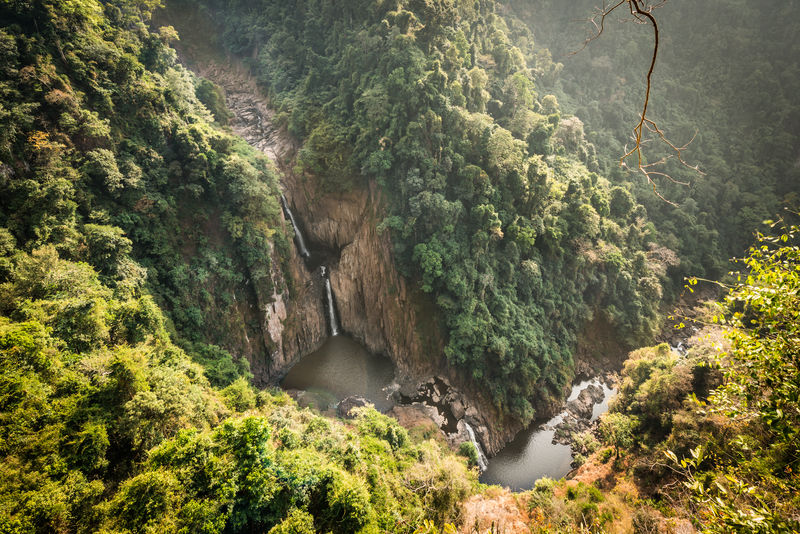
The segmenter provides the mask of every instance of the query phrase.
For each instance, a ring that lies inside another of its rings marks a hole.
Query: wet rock
[[[604,396],[603,390],[601,386],[595,384],[591,384],[580,392],[577,398],[567,404],[566,409],[575,419],[591,419],[594,405],[602,401]]]
[[[598,383],[593,383],[584,388],[575,399],[567,403],[560,422],[554,426],[555,434],[553,440],[556,443],[560,443],[566,445],[572,445],[573,437],[592,429],[594,425],[592,418],[595,405],[602,402],[604,399],[605,393],[602,387]]]

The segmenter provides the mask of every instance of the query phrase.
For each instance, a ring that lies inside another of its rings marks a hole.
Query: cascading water
[[[687,352],[688,352],[686,347],[683,342],[684,341],[679,341],[676,346],[672,346],[670,347],[673,353],[674,353],[680,356],[686,356]]]
[[[284,195],[281,193],[281,202],[286,216],[289,220],[294,230],[296,243],[300,254],[303,258],[308,258],[310,255],[301,232],[289,207],[288,202]]]
[[[327,269],[324,265],[321,268],[321,272],[325,285],[328,317],[332,336],[338,336],[340,332],[333,297],[333,295]]]
[[[478,459],[478,465],[481,472],[485,471],[488,467],[488,463],[484,455],[481,447],[476,438],[474,431],[470,425],[464,420],[464,425],[471,440],[477,451]]]

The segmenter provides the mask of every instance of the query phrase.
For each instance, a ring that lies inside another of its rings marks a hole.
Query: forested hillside
[[[704,532],[723,533],[737,532],[758,533],[796,532],[800,529],[797,473],[799,419],[797,354],[798,344],[800,268],[799,227],[781,219],[766,235],[762,235],[741,264],[742,275],[728,287],[724,300],[701,318],[707,323],[691,342],[692,347],[685,355],[676,354],[666,344],[634,351],[624,366],[619,396],[599,428],[608,441],[623,448],[623,457],[614,462],[617,480],[630,479],[665,508],[687,516]],[[698,287],[698,281],[692,280],[689,287]],[[650,515],[649,524],[659,523]]]
[[[412,531],[428,518],[439,524],[456,518],[456,505],[475,485],[463,459],[457,459],[434,441],[413,440],[397,422],[365,408],[347,425],[299,410],[284,393],[253,390],[246,378],[246,366],[209,342],[245,334],[227,330],[237,287],[248,277],[259,278],[258,288],[270,290],[270,249],[289,245],[281,230],[275,175],[239,140],[219,129],[196,95],[205,97],[210,109],[223,113],[213,89],[176,65],[168,40],[175,37],[169,27],[155,33],[146,26],[148,2],[57,1],[0,4],[0,122],[0,484],[0,532],[299,532]],[[214,240],[215,232],[225,232],[229,245]]]
[[[665,170],[690,187],[658,181],[661,201],[641,176],[624,173],[617,164],[641,103],[652,36],[636,24],[616,24],[579,54],[565,58],[584,41],[569,21],[590,16],[594,1],[500,0],[165,0],[174,11],[199,10],[217,25],[225,51],[248,66],[268,94],[278,128],[300,147],[284,164],[328,191],[378,190],[379,231],[390,233],[397,270],[432,298],[447,335],[445,357],[469,387],[457,398],[462,414],[442,423],[390,419],[367,406],[339,412],[340,420],[298,406],[285,391],[254,388],[247,359],[267,366],[278,349],[264,330],[270,303],[298,298],[290,265],[318,273],[295,252],[280,208],[279,170],[232,133],[223,90],[180,66],[174,48],[178,32],[151,22],[159,0],[0,0],[0,533],[169,532],[233,533],[392,532],[434,534],[462,531],[611,532],[799,532],[800,256],[798,218],[800,104],[797,0],[766,8],[744,0],[670,1],[656,11],[663,35],[651,114],[677,143],[698,134],[686,156],[705,172],[702,176],[670,161]],[[468,423],[470,387],[492,399],[500,416],[495,429],[518,429],[560,399],[575,376],[575,351],[588,329],[631,349],[650,342],[661,323],[659,308],[681,289],[686,275],[689,293],[712,277],[724,300],[713,312],[696,314],[687,353],[662,345],[637,349],[622,367],[618,398],[591,432],[573,436],[577,480],[542,480],[520,494],[478,483],[475,431],[454,455],[438,427]],[[782,207],[792,208],[749,251],[736,272],[725,275],[727,258],[747,251],[755,229]],[[337,312],[329,289],[325,301],[332,320]]]
[[[53,246],[8,254],[12,247],[7,234],[3,234],[0,339],[0,533],[147,532],[320,532],[393,531],[410,532],[427,518],[440,523],[456,519],[458,502],[474,489],[474,477],[463,462],[436,442],[413,440],[398,423],[366,407],[347,425],[298,409],[285,393],[256,391],[242,377],[223,389],[213,389],[201,367],[170,341],[164,329],[165,318],[147,295],[136,297],[101,282],[102,276],[86,264],[61,259]]]
[[[525,422],[535,415],[534,403],[558,395],[572,378],[572,356],[580,330],[593,318],[613,329],[624,343],[647,339],[654,330],[663,277],[675,257],[658,244],[645,212],[625,187],[614,186],[586,166],[600,170],[572,118],[562,117],[557,99],[536,88],[531,36],[510,42],[510,31],[492,1],[470,3],[399,1],[333,3],[212,0],[203,3],[223,25],[226,48],[247,60],[268,90],[286,128],[305,143],[299,155],[299,171],[320,175],[329,189],[363,187],[364,180],[375,180],[388,195],[387,216],[380,226],[391,233],[400,270],[434,295],[450,337],[445,352],[450,363],[488,391],[499,408]]]
[[[245,143],[211,124],[215,121],[196,95],[204,97],[212,110],[225,111],[214,99],[220,96],[177,64],[168,40],[176,37],[167,29],[155,34],[142,23],[145,7],[137,2],[86,2],[4,3],[2,9],[3,20],[12,22],[2,28],[0,135],[0,219],[9,247],[6,254],[50,247],[64,260],[89,263],[104,283],[126,299],[140,299],[145,288],[167,312],[169,330],[194,358],[209,365],[209,376],[215,384],[226,384],[247,369],[243,355],[253,355],[243,340],[261,328],[250,309],[273,292],[271,248],[278,247],[286,258],[289,242],[281,229],[276,177],[263,158],[257,158]],[[91,350],[110,339],[105,325],[88,331],[69,333],[82,339],[69,347],[73,351]],[[71,305],[76,318],[93,314],[102,319],[107,312],[93,305],[91,298],[79,296]],[[135,318],[140,306],[132,302],[124,313]],[[219,345],[237,350],[237,359]]]
[[[672,0],[653,12],[659,23],[661,41],[653,82],[649,114],[678,147],[695,137],[683,155],[691,165],[699,165],[702,176],[674,160],[658,169],[691,186],[685,187],[656,176],[659,192],[679,206],[674,207],[658,199],[641,175],[623,172],[618,162],[630,140],[644,97],[646,72],[653,49],[652,28],[626,21],[622,10],[608,18],[603,35],[582,49],[583,42],[594,31],[588,20],[600,3],[593,0],[574,1],[567,10],[562,2],[547,0],[514,0],[508,3],[509,11],[532,28],[540,57],[563,64],[557,76],[539,76],[536,81],[557,95],[563,108],[581,118],[587,139],[595,148],[600,171],[615,184],[631,183],[637,200],[645,206],[663,244],[679,254],[682,264],[671,271],[679,288],[682,276],[718,276],[727,271],[727,258],[742,255],[752,242],[754,229],[785,207],[797,208],[800,183],[797,146],[800,139],[800,105],[796,96],[800,90],[800,46],[793,37],[800,19],[797,2],[782,2],[767,8],[763,4],[733,0],[715,0],[708,2]],[[653,140],[645,150],[650,163],[668,152],[662,143]]]

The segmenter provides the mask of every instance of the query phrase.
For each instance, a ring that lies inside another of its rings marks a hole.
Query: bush
[[[657,513],[650,509],[645,507],[640,507],[635,513],[632,522],[633,530],[634,534],[657,534],[660,532],[659,521]]]
[[[462,442],[459,447],[458,454],[467,458],[469,466],[472,467],[478,465],[479,458],[477,449],[472,442],[466,441],[468,442]]]
[[[282,522],[271,529],[268,534],[315,534],[314,519],[312,515],[302,510],[296,508],[291,510],[288,516]]]
[[[600,444],[591,432],[587,431],[580,434],[574,435],[572,437],[572,448],[579,453],[585,455],[594,453],[599,448]]]
[[[220,392],[227,407],[233,411],[242,412],[255,408],[256,404],[256,394],[253,388],[245,378],[239,378]]]

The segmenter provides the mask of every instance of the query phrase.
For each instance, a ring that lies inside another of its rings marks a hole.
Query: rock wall
[[[322,298],[323,280],[309,271],[296,249],[292,247],[291,255],[288,259],[288,279],[281,267],[284,262],[275,249],[271,250],[271,274],[274,291],[267,293],[256,284],[249,282],[254,296],[258,324],[247,328],[244,334],[244,346],[239,349],[250,361],[255,384],[259,386],[275,385],[296,361],[319,348],[327,336],[327,326]],[[190,46],[179,47],[180,59],[197,74],[218,84],[225,92],[227,104],[233,114],[231,129],[274,162],[281,162],[293,156],[295,148],[288,136],[279,135],[272,122],[273,113],[248,71],[237,61],[194,55]],[[284,219],[284,228],[291,232],[291,224]]]
[[[297,147],[288,135],[274,128],[269,102],[245,68],[236,60],[198,59],[179,47],[181,58],[195,73],[216,83],[224,90],[228,106],[234,115],[231,124],[232,130],[270,158],[281,171],[284,193],[295,216],[302,225],[310,247],[332,251],[325,260],[328,266],[342,329],[364,344],[369,352],[387,354],[395,364],[402,378],[430,376],[440,368],[443,342],[426,296],[418,293],[395,270],[390,236],[378,234],[376,226],[382,217],[382,200],[375,184],[345,193],[320,193],[324,190],[318,177],[294,173],[293,168]],[[320,347],[328,333],[322,295],[323,285],[318,270],[310,270],[294,248],[289,262],[290,280],[283,280],[279,259],[273,250],[273,284],[282,290],[266,296],[256,292],[264,339],[252,341],[270,347],[270,354],[261,356],[256,348],[249,352],[256,384],[275,384],[298,359]]]
[[[199,75],[213,81],[224,89],[228,106],[233,113],[232,129],[273,161],[281,171],[284,193],[295,216],[302,225],[310,249],[327,251],[324,262],[328,266],[342,329],[365,345],[369,351],[388,355],[398,369],[400,381],[413,390],[435,376],[444,377],[452,387],[454,403],[474,430],[489,456],[494,455],[524,427],[520,422],[501,415],[488,392],[446,365],[443,354],[444,337],[437,323],[435,305],[396,271],[390,235],[377,232],[377,225],[384,216],[384,205],[378,187],[373,182],[346,192],[326,192],[320,177],[293,171],[298,147],[288,135],[275,127],[269,102],[248,71],[238,60],[223,56],[208,43],[192,43],[185,39],[177,47],[182,61]],[[328,334],[322,295],[323,282],[318,269],[311,270],[294,248],[289,263],[289,281],[279,268],[281,261],[273,250],[273,284],[279,289],[267,296],[255,288],[260,326],[260,339],[246,338],[251,348],[243,351],[249,357],[257,385],[275,385],[296,361],[320,347]],[[550,399],[542,399],[536,403],[538,417],[548,417],[558,412],[561,406]],[[179,20],[170,20],[182,34]]]
[[[370,352],[386,354],[392,359],[402,378],[429,376],[440,368],[443,343],[426,296],[417,293],[397,271],[394,265],[391,241],[388,233],[380,234],[376,228],[383,215],[383,205],[376,184],[370,184],[364,188],[342,193],[323,193],[319,178],[308,175],[297,175],[284,168],[287,197],[295,213],[304,221],[306,236],[309,242],[335,251],[329,259],[330,278],[342,329],[365,345]]]

